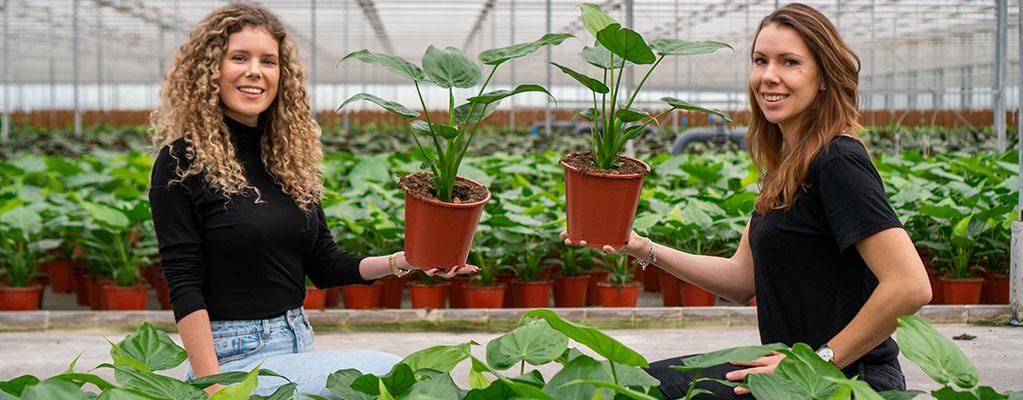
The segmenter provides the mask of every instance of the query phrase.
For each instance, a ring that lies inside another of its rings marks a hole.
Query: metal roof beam
[[[373,29],[384,50],[389,54],[394,54],[395,52],[393,46],[380,18],[378,11],[373,1],[374,0],[356,0],[367,21]]]
[[[487,19],[497,0],[486,0],[478,16],[463,45],[463,49],[468,48],[470,44],[475,37],[482,29],[483,24]]]

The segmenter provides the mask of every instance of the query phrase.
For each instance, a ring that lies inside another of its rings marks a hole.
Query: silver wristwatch
[[[834,365],[834,353],[832,349],[825,343],[820,347],[816,350],[816,354],[824,361]]]

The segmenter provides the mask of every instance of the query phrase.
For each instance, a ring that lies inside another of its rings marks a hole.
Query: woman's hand
[[[639,235],[635,231],[631,231],[629,239],[624,247],[616,249],[609,245],[602,246],[602,250],[607,254],[618,254],[625,253],[636,258],[638,253],[645,257],[647,252],[648,240]],[[564,239],[565,245],[575,245],[586,246],[589,244],[584,240],[577,243],[571,241],[568,237],[567,231],[562,231],[559,236]]]
[[[730,362],[730,364],[738,366],[746,366],[751,368],[733,371],[726,374],[725,378],[730,381],[742,381],[748,374],[757,373],[773,374],[777,366],[786,356],[776,351],[772,351],[770,354],[751,361],[741,362]],[[748,389],[736,386],[734,389],[735,394],[739,395],[752,393]]]
[[[458,274],[470,274],[478,272],[480,269],[476,266],[468,264],[460,267],[455,267],[448,269],[437,268],[423,269],[417,266],[408,263],[405,257],[405,252],[403,251],[396,253],[396,258],[395,260],[399,268],[407,270],[415,269],[419,269],[429,276],[440,276],[446,278],[451,278]]]

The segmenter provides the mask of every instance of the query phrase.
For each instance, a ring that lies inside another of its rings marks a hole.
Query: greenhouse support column
[[[679,39],[679,0],[675,0],[674,2],[672,26],[673,28],[673,36],[675,39]],[[679,98],[679,70],[680,64],[676,56],[673,63],[674,69],[673,82],[674,94],[673,92],[675,98]],[[676,110],[672,112],[673,128],[674,134],[678,135],[679,129],[679,124],[680,112]]]
[[[317,37],[316,24],[316,0],[310,0],[311,20],[311,62],[309,87],[310,107],[313,118],[318,124],[320,121],[317,111],[316,91],[317,77],[317,50],[316,41]]]
[[[1008,8],[1007,4],[1008,0],[996,0],[997,6],[997,11],[996,44],[994,66],[993,102],[994,120],[994,129],[997,136],[997,149],[1000,154],[1006,151],[1006,141],[1005,136],[1006,124],[1005,99],[1005,68],[1007,64],[1007,20]]]
[[[552,82],[551,67],[550,63],[552,62],[552,46],[546,46],[546,63],[545,67],[546,79],[546,87],[553,91]],[[552,135],[552,129],[551,100],[547,95],[545,105],[545,134],[549,136]],[[545,13],[546,17],[545,25],[547,34],[552,33],[552,0],[546,0],[545,5],[546,9]]]
[[[73,67],[73,106],[74,134],[81,137],[82,131],[82,124],[79,97],[80,84],[79,79],[79,37],[78,22],[79,0],[73,0],[73,11],[72,15],[73,27]]]
[[[1023,134],[1017,134],[1018,156],[1018,173],[1020,188],[1016,212],[1017,220],[1012,225],[1010,257],[1010,302],[1012,310],[1012,318],[1009,323],[1015,325],[1023,325]],[[1018,93],[1020,101],[1018,108],[1018,132],[1023,132],[1023,63],[1020,63],[1020,72],[1019,79],[1020,89]],[[1020,29],[1019,37],[1020,54],[1023,54],[1023,29]],[[1021,26],[1023,26],[1023,2],[1021,2],[1019,15]]]
[[[343,5],[343,19],[344,23],[343,38],[343,49],[342,54],[348,54],[350,50],[349,49],[349,0],[344,0]],[[348,99],[349,79],[349,64],[341,63],[342,72],[343,98]],[[347,108],[342,115],[343,132],[348,135],[350,124],[350,114]]]
[[[510,33],[509,45],[515,44],[515,0],[509,0],[509,35]],[[508,97],[510,106],[509,115],[509,133],[514,132],[516,123],[515,118],[515,102],[514,97]],[[515,59],[509,60],[510,78],[510,85],[513,89],[515,87],[516,67],[515,69],[516,63]]]
[[[102,7],[96,7],[96,14],[97,31],[96,35],[97,69],[96,73],[97,79],[97,83],[96,87],[97,93],[97,109],[101,110],[105,109],[105,104],[103,92],[103,85],[104,81],[103,76],[103,42],[102,38],[103,34],[102,11]]]
[[[10,36],[6,27],[10,24],[10,10],[6,7],[10,7],[10,2],[5,0],[3,3],[3,122],[3,129],[0,133],[0,139],[6,140],[10,135],[10,96],[6,93],[10,93],[10,49]]]

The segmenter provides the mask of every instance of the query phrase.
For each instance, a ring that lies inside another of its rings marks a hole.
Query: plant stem
[[[619,385],[619,381],[618,380],[614,362],[613,361],[609,361],[610,368],[612,373],[613,381],[615,385]]]
[[[464,144],[464,146],[460,149],[457,160],[454,164],[459,165],[463,158],[466,151],[467,151],[469,144],[473,139],[478,128],[482,121],[483,114],[485,114],[486,110],[490,103],[484,105],[484,109],[480,119],[476,123],[473,127],[468,140]],[[482,95],[485,89],[496,72],[497,66],[494,66],[491,72],[488,76],[477,95],[478,96]],[[466,123],[470,122],[471,118],[477,103],[474,103],[470,108]]]
[[[631,97],[626,106],[626,109],[629,109],[633,103],[643,85],[648,78],[659,63],[663,60],[665,56],[663,54],[651,67],[645,75],[639,84],[635,89]]]

